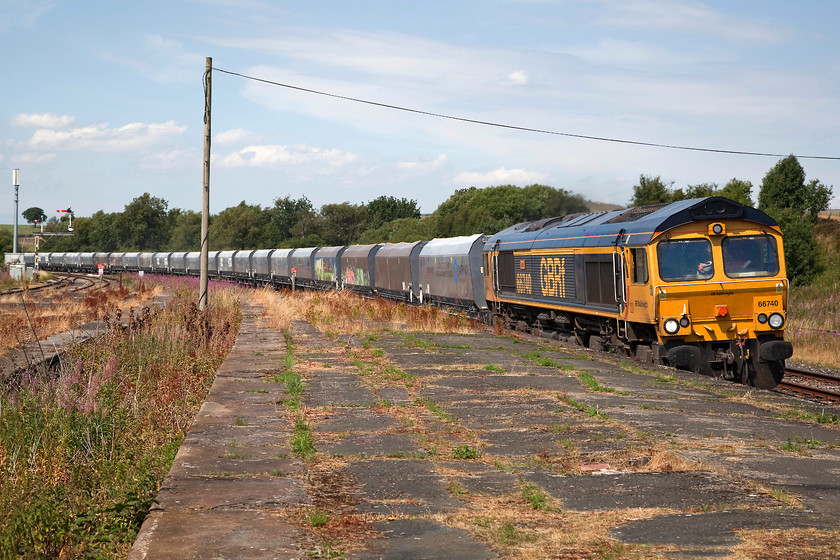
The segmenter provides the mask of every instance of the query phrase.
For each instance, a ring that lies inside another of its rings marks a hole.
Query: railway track
[[[788,394],[793,394],[821,402],[840,403],[840,377],[831,374],[804,370],[787,366],[784,377],[775,390]]]
[[[87,274],[79,273],[52,273],[53,279],[44,283],[24,288],[16,288],[8,291],[0,292],[0,295],[6,295],[20,293],[25,291],[32,292],[47,292],[51,290],[66,289],[70,292],[79,293],[84,291],[94,286],[98,285],[98,277]],[[103,285],[105,285],[110,281],[107,279],[103,279]]]

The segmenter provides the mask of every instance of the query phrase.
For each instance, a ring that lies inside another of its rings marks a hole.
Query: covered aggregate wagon
[[[431,240],[422,247],[419,256],[419,279],[423,295],[423,301],[438,304],[449,305],[465,309],[477,309],[482,311],[487,309],[481,272],[484,237],[481,233],[475,235]]]
[[[375,255],[375,287],[377,292],[384,296],[410,301],[414,301],[419,298],[421,289],[419,281],[419,253],[426,241],[418,241],[411,243],[384,244]]]

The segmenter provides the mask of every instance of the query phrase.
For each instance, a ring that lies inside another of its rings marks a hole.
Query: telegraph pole
[[[210,169],[211,119],[211,111],[212,57],[206,57],[206,67],[204,77],[205,103],[204,122],[204,153],[203,176],[202,214],[201,231],[200,266],[199,309],[204,312],[208,301],[208,253],[209,215]]]

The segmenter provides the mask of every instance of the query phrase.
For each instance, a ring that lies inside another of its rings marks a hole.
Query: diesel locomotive
[[[422,304],[434,304],[459,309],[490,320],[571,334],[583,346],[629,354],[646,363],[665,364],[762,388],[774,388],[784,374],[784,361],[792,355],[792,345],[784,339],[788,291],[781,231],[776,221],[763,212],[725,198],[709,197],[627,209],[579,214],[518,224],[492,235],[476,235],[405,243],[209,252],[209,275],[248,283],[327,289],[345,289]],[[100,264],[106,272],[131,271],[198,275],[199,252],[160,252],[156,253],[41,253],[36,260],[41,269],[94,272]],[[24,259],[34,263],[36,256],[29,254]]]

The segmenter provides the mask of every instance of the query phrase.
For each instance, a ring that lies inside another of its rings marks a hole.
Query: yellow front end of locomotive
[[[657,277],[653,292],[660,343],[678,339],[691,343],[740,340],[766,336],[782,337],[785,324],[788,286],[785,276],[781,237],[776,228],[756,228],[753,224],[734,221],[718,228],[714,222],[695,224],[671,231],[656,241],[654,272]]]

